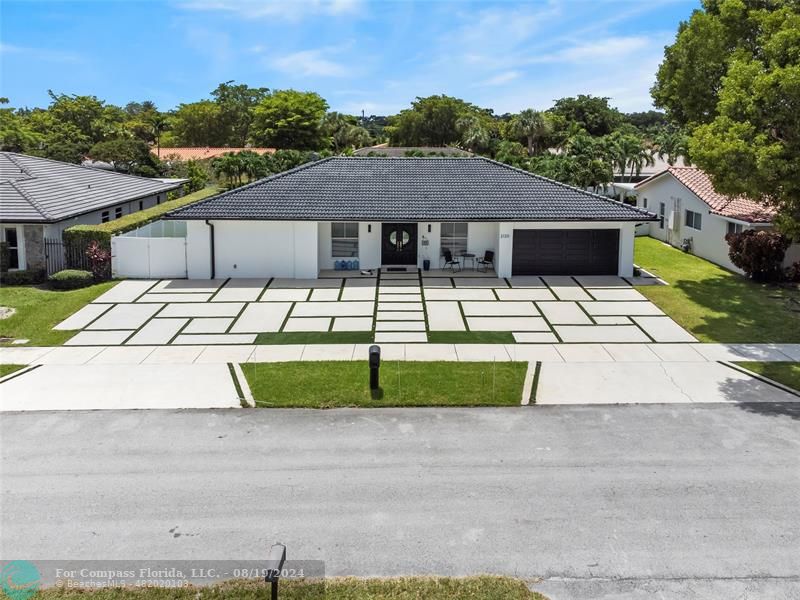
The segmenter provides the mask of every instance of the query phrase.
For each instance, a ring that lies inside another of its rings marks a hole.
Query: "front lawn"
[[[0,289],[0,306],[16,308],[16,314],[6,319],[0,320],[0,338],[29,339],[29,344],[37,346],[53,346],[62,344],[75,334],[71,331],[52,331],[54,326],[115,285],[116,281],[109,281],[76,290],[64,291],[47,290],[44,286],[5,286]],[[0,343],[7,346],[10,341]]]
[[[800,363],[794,362],[737,362],[737,364],[751,371],[789,387],[800,392]]]
[[[475,362],[467,363],[382,361],[380,372],[381,395],[373,400],[369,387],[369,368],[365,360],[354,362],[314,362],[246,363],[241,366],[258,407],[284,407],[307,408],[419,406],[520,406],[527,362]]]
[[[800,293],[800,290],[755,283],[709,262],[671,247],[653,238],[641,237],[636,239],[635,263],[668,282],[670,286],[639,286],[638,290],[702,342],[735,343],[795,343],[800,342]]]
[[[547,600],[545,596],[529,590],[525,582],[516,578],[485,576],[461,577],[409,577],[384,579],[331,578],[322,582],[291,580],[281,580],[279,598],[283,600],[523,600]],[[261,581],[231,581],[212,586],[160,588],[155,587],[90,589],[49,588],[38,592],[30,600],[203,600],[208,597],[217,600],[262,600],[269,597],[269,586]]]

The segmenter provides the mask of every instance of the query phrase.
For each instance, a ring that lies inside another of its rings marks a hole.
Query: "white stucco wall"
[[[633,265],[635,226],[635,222],[539,222],[535,223],[519,222],[499,223],[498,236],[499,250],[497,254],[496,269],[499,277],[510,277],[512,273],[513,229],[620,229],[619,248],[618,276],[633,276]]]
[[[190,220],[186,222],[186,241],[187,275],[189,279],[209,279],[211,276],[211,258],[210,243],[211,237],[210,228],[204,221],[196,220]]]
[[[239,221],[210,221],[214,226],[215,277],[262,278],[268,277],[313,278],[318,277],[318,230],[316,222]],[[187,269],[189,278],[209,278],[211,274],[210,263],[211,249],[209,227],[202,221],[189,221],[187,227]]]

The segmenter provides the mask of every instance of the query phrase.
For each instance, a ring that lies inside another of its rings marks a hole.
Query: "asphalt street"
[[[500,409],[263,410],[123,411],[7,413],[0,416],[2,495],[0,554],[4,559],[261,559],[274,541],[285,542],[291,559],[324,560],[327,575],[378,575],[502,573],[534,580],[533,586],[554,598],[800,598],[800,404],[760,405],[662,405],[523,407]]]

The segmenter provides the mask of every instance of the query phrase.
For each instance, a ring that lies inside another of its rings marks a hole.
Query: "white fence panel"
[[[114,277],[142,278],[146,279],[165,278],[187,278],[186,245],[186,238],[154,238],[115,236],[112,240],[112,269]]]

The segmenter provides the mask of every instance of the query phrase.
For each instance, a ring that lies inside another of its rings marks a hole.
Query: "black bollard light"
[[[379,389],[379,380],[380,358],[381,351],[379,346],[373,344],[369,349],[370,386],[371,390],[375,391]]]
[[[274,544],[270,549],[269,556],[267,560],[267,565],[265,581],[271,583],[271,600],[278,600],[278,585],[281,574],[286,558],[286,547],[281,544]]]

